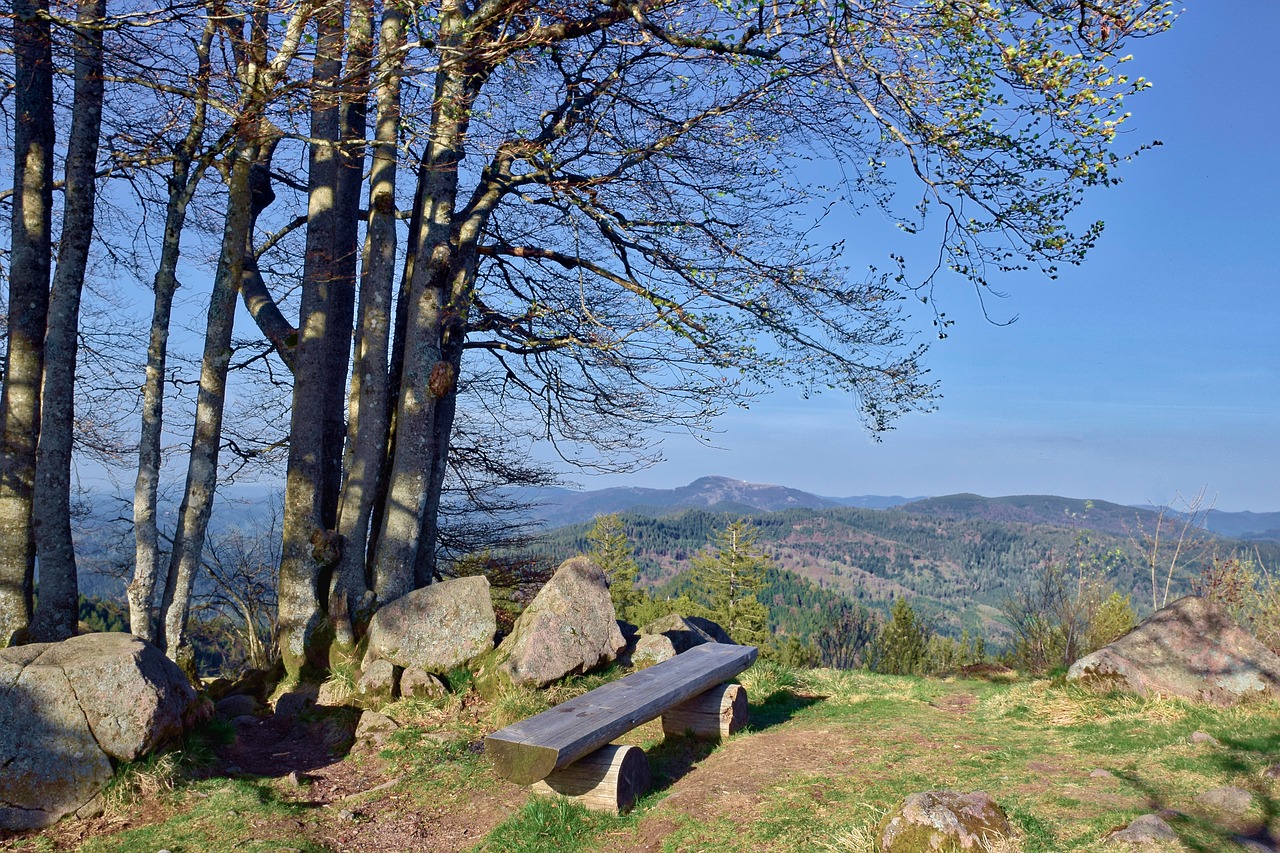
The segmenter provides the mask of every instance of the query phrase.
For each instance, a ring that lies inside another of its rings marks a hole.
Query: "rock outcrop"
[[[0,650],[0,775],[0,829],[32,829],[45,827],[94,800],[112,776],[113,762],[134,761],[181,737],[188,727],[212,709],[200,699],[181,670],[154,647],[124,632],[80,635],[60,643],[36,644]]]
[[[488,693],[494,693],[505,684],[542,688],[568,675],[582,673],[614,660],[626,644],[617,623],[604,572],[587,557],[577,557],[564,562],[515,622],[511,633],[482,665],[477,676],[477,687]]]
[[[476,576],[443,581],[411,592],[380,607],[370,621],[365,670],[374,658],[386,660],[401,668],[415,668],[434,673],[445,673],[476,658],[492,649],[497,626],[486,577]]]
[[[911,794],[882,822],[876,848],[879,853],[927,853],[940,850],[964,850],[985,851],[995,839],[1011,837],[1013,831],[1006,812],[985,792],[962,793],[957,791],[942,790]]]
[[[1207,599],[1187,595],[1155,613],[1142,624],[1118,640],[1075,662],[1068,672],[1068,680],[1101,685],[1145,695],[1157,694],[1216,704],[1231,704],[1246,698],[1280,696],[1280,658],[1240,627],[1223,609]]]

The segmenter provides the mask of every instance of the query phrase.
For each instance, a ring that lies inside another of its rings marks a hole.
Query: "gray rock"
[[[1067,680],[1101,684],[1109,689],[1123,689],[1142,695],[1162,694],[1216,704],[1230,704],[1249,697],[1272,697],[1280,695],[1280,658],[1237,625],[1225,611],[1211,601],[1189,595],[1163,608],[1122,638],[1075,662],[1068,672]]]
[[[640,636],[631,655],[631,664],[637,668],[643,668],[675,657],[678,652],[672,639],[666,634],[658,633],[656,634],[644,634]]]
[[[295,717],[317,705],[319,690],[317,685],[302,685],[276,698],[274,706],[275,714],[281,717]]]
[[[964,850],[984,851],[993,839],[1012,837],[1013,831],[1005,811],[985,792],[964,793],[944,790],[911,794],[881,822],[876,849],[880,853],[917,853],[922,850],[949,849],[957,847]]]
[[[1195,731],[1189,738],[1189,742],[1193,744],[1205,744],[1213,746],[1220,746],[1221,744],[1214,736],[1202,731]]]
[[[720,626],[711,620],[698,617],[686,617],[673,614],[652,621],[640,629],[640,635],[663,635],[668,637],[677,655],[695,646],[707,643],[716,643],[733,644],[732,639]]]
[[[1104,840],[1107,845],[1154,846],[1166,846],[1171,842],[1175,843],[1179,840],[1175,831],[1160,817],[1154,814],[1147,814],[1134,819],[1126,828],[1109,833]]]
[[[367,701],[382,702],[390,701],[395,694],[396,682],[395,666],[388,660],[375,660],[370,662],[358,681],[356,687],[357,693]]]
[[[219,700],[215,705],[215,714],[222,719],[233,719],[238,717],[255,715],[263,708],[254,697],[244,694],[236,694]]]
[[[413,667],[435,673],[445,673],[474,659],[492,649],[497,626],[486,577],[476,576],[443,581],[414,591],[381,606],[374,615],[368,628],[369,652],[366,658],[366,668],[372,657],[387,660],[403,668]]]
[[[1100,768],[1092,770],[1089,774],[1090,778],[1099,779],[1109,779],[1114,778],[1114,774],[1108,770]]]
[[[124,633],[96,633],[74,637],[61,643],[37,644],[0,650],[0,785],[0,829],[39,829],[91,804],[112,775],[111,761],[133,761],[173,741],[211,709],[208,703],[199,698],[182,671],[153,646]]]
[[[394,720],[382,714],[371,711],[366,711],[361,714],[354,733],[355,742],[359,745],[372,749],[378,749],[382,747],[388,737],[401,727]]]
[[[399,688],[401,697],[429,700],[440,699],[447,695],[448,691],[444,683],[434,675],[418,668],[409,668],[404,671],[400,680]]]
[[[615,659],[625,642],[615,620],[615,614],[604,573],[594,562],[584,556],[564,562],[515,622],[511,633],[484,662],[477,677],[477,686],[491,694],[504,683],[542,688],[568,675],[585,672]]]
[[[1224,815],[1239,816],[1246,815],[1251,809],[1254,803],[1254,799],[1252,793],[1242,788],[1234,786],[1223,786],[1202,793],[1195,798],[1197,804],[1212,812]]]

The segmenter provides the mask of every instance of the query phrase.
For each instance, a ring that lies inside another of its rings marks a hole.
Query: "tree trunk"
[[[352,371],[344,467],[345,479],[340,497],[338,530],[343,546],[330,594],[328,609],[335,633],[333,654],[341,656],[352,654],[362,618],[360,603],[369,586],[365,568],[371,510],[379,485],[387,442],[389,381],[387,365],[396,246],[395,189],[400,101],[400,77],[404,38],[405,11],[389,5],[383,16],[377,90],[377,120],[369,196],[368,224],[364,246],[354,364]]]
[[[176,662],[183,651],[191,594],[201,558],[217,482],[217,469],[237,291],[243,271],[244,248],[249,237],[251,213],[250,169],[255,155],[246,144],[237,148],[229,176],[228,203],[220,259],[209,307],[196,413],[186,484],[171,556],[161,612],[166,654]]]
[[[5,532],[0,538],[0,647],[22,640],[31,619],[35,545],[32,524],[32,508],[37,442],[40,429],[40,391],[44,362],[44,338],[48,308],[51,240],[54,128],[52,80],[53,65],[47,0],[13,0],[14,85],[14,157],[9,290],[8,347],[5,354],[3,390],[0,394],[0,528]]]
[[[199,83],[191,128],[176,150],[172,176],[168,178],[169,194],[160,260],[153,282],[154,299],[143,391],[139,460],[134,493],[135,566],[133,579],[127,589],[132,634],[153,643],[157,635],[157,606],[155,592],[161,559],[157,518],[157,498],[160,479],[165,375],[168,339],[173,300],[178,285],[176,270],[180,254],[180,241],[188,209],[207,163],[201,162],[193,169],[193,157],[203,139],[207,106],[204,100],[208,90],[209,52],[214,31],[212,22],[207,22],[198,51]]]
[[[472,104],[484,80],[479,73],[446,68],[437,74],[430,140],[419,168],[419,187],[414,209],[415,232],[410,235],[409,281],[402,369],[393,457],[373,562],[375,590],[379,601],[390,601],[412,590],[433,475],[438,401],[456,391],[456,369],[447,361],[442,346],[451,328],[461,335],[464,318],[450,312],[450,288],[457,250],[452,243],[458,176]]]
[[[290,679],[315,677],[326,665],[323,637],[319,633],[325,624],[324,609],[330,578],[341,551],[336,532],[336,469],[341,463],[341,431],[335,437],[330,413],[333,383],[345,388],[347,347],[350,341],[351,311],[342,309],[345,269],[339,219],[341,111],[338,88],[342,70],[343,29],[341,0],[329,0],[316,11],[316,52],[313,65],[308,217],[295,369],[279,592],[281,650]],[[338,343],[344,344],[340,373],[336,373]]]
[[[73,636],[78,622],[78,584],[70,518],[70,487],[73,435],[75,372],[77,353],[79,311],[94,224],[95,179],[103,103],[102,56],[103,34],[99,26],[106,14],[106,0],[81,0],[77,15],[79,27],[75,35],[73,116],[67,152],[62,231],[50,298],[45,345],[46,362],[42,395],[42,425],[39,438],[34,499],[34,525],[40,564],[40,595],[32,626],[33,639],[43,642],[56,642]]]

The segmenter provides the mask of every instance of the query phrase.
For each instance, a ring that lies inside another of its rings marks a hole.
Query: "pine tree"
[[[907,600],[899,597],[892,607],[890,620],[884,625],[873,647],[872,668],[879,673],[906,675],[924,673],[928,664],[928,656],[931,631],[919,618]]]
[[[596,516],[595,525],[587,536],[591,546],[589,557],[602,568],[609,582],[611,598],[618,618],[627,619],[645,597],[635,586],[638,576],[638,567],[634,559],[632,549],[617,513]]]
[[[765,573],[770,564],[769,558],[756,546],[756,531],[744,520],[739,519],[718,533],[713,547],[692,559],[694,585],[698,592],[708,600],[713,620],[718,623],[738,642],[758,644],[767,639],[767,610],[757,597],[764,584]]]

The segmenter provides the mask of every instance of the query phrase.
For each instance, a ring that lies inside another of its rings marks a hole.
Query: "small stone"
[[[357,683],[357,693],[366,699],[388,701],[393,698],[396,685],[396,678],[395,665],[386,660],[374,660],[369,662],[364,672]]]
[[[1254,800],[1253,795],[1247,790],[1234,786],[1225,786],[1206,791],[1195,798],[1198,804],[1212,811],[1224,814],[1237,816],[1247,814],[1253,806]]]
[[[1099,779],[1107,779],[1114,778],[1114,774],[1108,770],[1100,768],[1092,770],[1089,774],[1090,778]]]
[[[1154,814],[1147,814],[1134,819],[1126,828],[1109,833],[1104,840],[1108,845],[1145,845],[1160,844],[1179,840],[1175,831],[1160,817]]]
[[[876,850],[880,853],[906,853],[910,851],[958,848],[965,849],[982,849],[993,837],[1008,838],[1013,834],[1006,812],[985,792],[964,793],[944,790],[911,794],[880,825]]]
[[[406,668],[400,679],[400,693],[402,697],[426,700],[432,700],[444,698],[447,694],[448,690],[442,681],[434,675],[416,667]]]
[[[278,717],[296,717],[301,713],[317,705],[318,687],[314,686],[307,686],[282,695],[275,701],[275,712]]]
[[[1214,736],[1202,731],[1195,731],[1189,738],[1190,743],[1195,744],[1207,744],[1213,746],[1220,746],[1221,744]]]
[[[236,694],[221,699],[215,705],[215,713],[220,719],[229,720],[245,716],[254,716],[262,710],[260,703],[252,696],[244,694]]]

